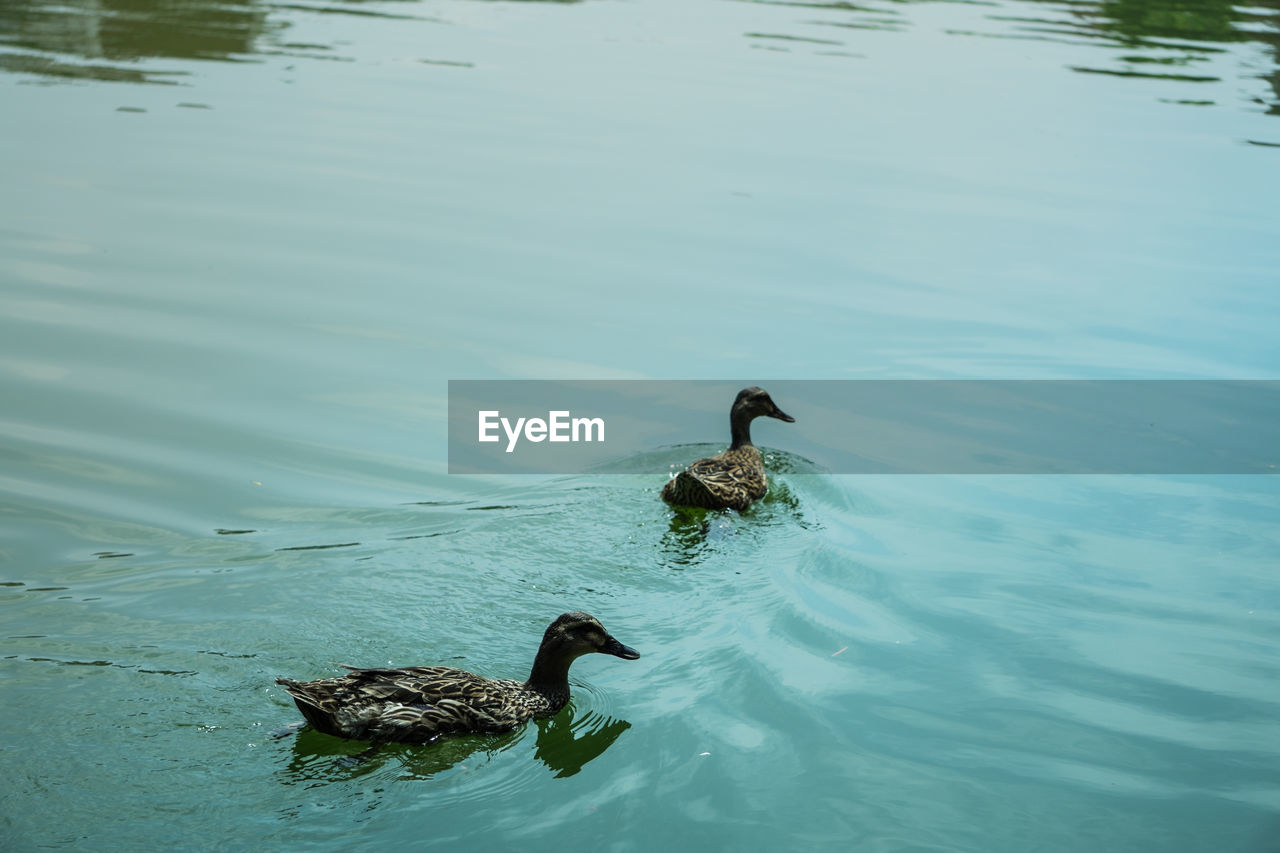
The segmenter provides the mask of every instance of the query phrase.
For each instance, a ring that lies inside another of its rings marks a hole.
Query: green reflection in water
[[[1119,35],[1130,43],[1141,44],[1153,38],[1224,42],[1237,40],[1239,31],[1233,26],[1237,18],[1233,5],[1225,0],[1110,0],[1100,5],[1097,25],[1101,28]]]
[[[1226,50],[1212,45],[1254,41],[1268,45],[1280,63],[1280,4],[1273,0],[1243,7],[1224,0],[1105,0],[1098,4],[1047,4],[1069,10],[1070,21],[1041,22],[1063,26],[1082,35],[1104,38],[1126,48],[1126,53],[1115,57],[1121,67],[1070,65],[1072,71],[1132,78],[1154,78],[1187,83],[1212,83],[1222,80],[1217,74],[1156,69],[1149,66],[1186,66],[1207,61]],[[1270,75],[1247,74],[1267,80],[1277,97],[1272,99],[1267,112],[1280,112],[1280,70]],[[1173,101],[1203,106],[1205,100],[1190,98]],[[1134,53],[1134,49],[1151,51],[1155,55]]]
[[[276,55],[337,59],[330,45],[288,43],[279,37],[290,26],[289,13],[333,14],[401,20],[434,20],[428,16],[398,10],[425,6],[415,0],[399,0],[393,12],[385,0],[313,0],[309,2],[264,3],[259,0],[10,0],[0,5],[0,70],[39,76],[49,81],[83,79],[117,82],[177,85],[192,77],[192,70],[150,67],[157,59],[247,61],[253,56]],[[1186,67],[1206,63],[1225,49],[1211,45],[1259,41],[1270,48],[1280,64],[1280,1],[1270,0],[1239,7],[1226,0],[1106,0],[1099,2],[1032,0],[1048,14],[1031,17],[1007,14],[1012,4],[980,3],[1000,10],[985,17],[1008,31],[947,30],[949,34],[1121,46],[1125,50],[1112,64],[1074,63],[1066,66],[1077,72],[1117,77],[1159,79],[1180,83],[1217,83],[1222,73],[1198,72]],[[823,11],[830,19],[805,23],[844,30],[904,31],[910,23],[905,10],[920,3],[909,0],[876,3],[816,2],[809,0],[743,0],[752,3]],[[844,41],[783,33],[747,32],[754,47],[777,51],[804,44],[844,46]],[[1266,81],[1274,96],[1253,100],[1271,114],[1280,114],[1280,68],[1261,74],[1250,66],[1244,76]],[[1212,98],[1163,98],[1166,102],[1205,105]],[[578,3],[582,0],[519,0],[523,2]],[[1135,50],[1150,51],[1150,56],[1135,55]],[[467,62],[439,63],[470,67]]]
[[[278,736],[292,738],[290,758],[278,781],[286,785],[338,782],[379,771],[390,764],[401,778],[428,779],[458,767],[467,768],[467,762],[485,762],[519,744],[525,735],[523,729],[507,733],[464,735],[442,738],[431,744],[376,744],[342,739],[319,733],[307,726],[300,726],[296,733],[286,728]],[[586,764],[603,754],[631,725],[629,721],[611,718],[592,710],[579,715],[571,704],[553,717],[534,720],[534,757],[557,778],[565,778],[578,774]]]
[[[7,70],[67,78],[87,78],[115,82],[172,84],[190,72],[149,68],[137,64],[155,58],[228,61],[254,52],[254,44],[270,27],[265,10],[249,0],[210,3],[187,0],[11,0],[0,6],[0,43],[7,51],[0,55],[0,66]],[[67,60],[70,56],[93,61],[84,65]]]
[[[38,75],[55,80],[94,79],[99,81],[173,85],[192,75],[191,71],[147,67],[154,60],[256,61],[254,55],[280,55],[332,59],[330,45],[281,41],[280,35],[292,25],[283,14],[293,12],[402,20],[427,20],[422,16],[365,7],[367,0],[303,3],[261,3],[257,0],[26,0],[7,0],[0,4],[0,70]],[[576,2],[580,0],[552,0],[556,2]]]
[[[1099,3],[1074,0],[1030,0],[1044,12],[1038,15],[1010,14],[1019,4],[987,2],[983,0],[923,0],[927,3],[945,2],[990,6],[998,10],[984,17],[1003,29],[995,32],[947,28],[947,34],[998,39],[1019,39],[1067,44],[1123,47],[1125,54],[1115,57],[1120,67],[1077,63],[1066,66],[1076,72],[1128,78],[1150,78],[1182,83],[1217,83],[1223,79],[1219,74],[1163,69],[1203,64],[1228,51],[1221,44],[1259,42],[1272,48],[1280,65],[1280,2],[1273,0],[1242,6],[1223,0],[1105,0]],[[808,23],[847,30],[903,31],[910,22],[902,10],[922,3],[918,0],[889,0],[881,3],[819,2],[812,0],[740,0],[752,4],[823,10],[829,17]],[[1280,69],[1260,75],[1249,65],[1244,76],[1265,80],[1276,96],[1267,100],[1256,99],[1271,114],[1280,113]],[[795,36],[749,32],[743,35],[757,44],[763,38],[802,42],[818,40]],[[1165,102],[1203,105],[1215,102],[1201,98],[1165,98]],[[1151,52],[1139,56],[1137,50]]]

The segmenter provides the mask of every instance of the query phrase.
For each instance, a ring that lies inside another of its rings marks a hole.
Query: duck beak
[[[612,655],[629,660],[634,660],[639,658],[640,654],[633,649],[621,643],[610,636],[598,652]]]
[[[769,413],[769,416],[789,423],[794,423],[795,419],[774,406],[773,411]]]

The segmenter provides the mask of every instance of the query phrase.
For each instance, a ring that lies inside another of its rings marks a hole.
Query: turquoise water
[[[831,476],[786,451],[807,418],[757,427],[774,469],[771,496],[743,515],[677,516],[656,498],[667,472],[728,437],[698,434],[644,452],[653,475],[465,477],[446,474],[446,381],[467,378],[857,379],[1042,378],[1277,378],[1280,302],[1280,8],[1274,3],[836,3],[204,2],[200,0],[6,0],[0,17],[0,582],[3,775],[0,844],[6,849],[566,849],[858,849],[874,851],[1276,850],[1280,832],[1280,488],[1273,477]],[[514,734],[378,751],[309,732],[272,736],[300,716],[272,679],[322,677],[338,666],[448,663],[503,677],[523,677],[547,621],[566,609],[587,609],[642,658],[580,660],[569,710]]]

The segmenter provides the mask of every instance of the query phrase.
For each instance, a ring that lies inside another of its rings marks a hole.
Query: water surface
[[[1275,2],[720,3],[100,0],[8,0],[0,10],[0,184],[0,673],[5,697],[1,837],[5,849],[266,849],[501,848],[974,850],[1273,850],[1280,827],[1277,528],[1280,493],[1272,477],[831,476],[786,451],[808,416],[778,399],[798,423],[760,425],[773,473],[771,496],[745,514],[675,514],[656,497],[667,472],[728,438],[699,432],[616,463],[627,475],[460,477],[446,474],[446,380],[467,378],[732,379],[1277,378],[1280,19]],[[325,676],[340,665],[447,663],[522,678],[547,621],[568,609],[588,609],[643,658],[580,660],[569,710],[514,734],[377,752],[310,732],[272,737],[299,716],[273,678]]]

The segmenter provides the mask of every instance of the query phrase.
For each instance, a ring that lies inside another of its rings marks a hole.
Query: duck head
[[[749,419],[760,416],[772,417],[792,424],[795,419],[779,409],[765,390],[757,386],[751,386],[740,391],[734,402],[731,414],[735,416],[744,415]]]
[[[766,391],[758,386],[751,386],[740,391],[735,400],[731,412],[731,423],[732,449],[751,444],[750,431],[750,424],[753,419],[760,416],[772,417],[792,424],[796,420],[778,408]]]
[[[570,660],[591,653],[602,653],[633,661],[640,657],[639,653],[618,641],[609,634],[598,620],[585,612],[570,612],[563,614],[551,623],[544,635],[540,652],[545,651]]]

